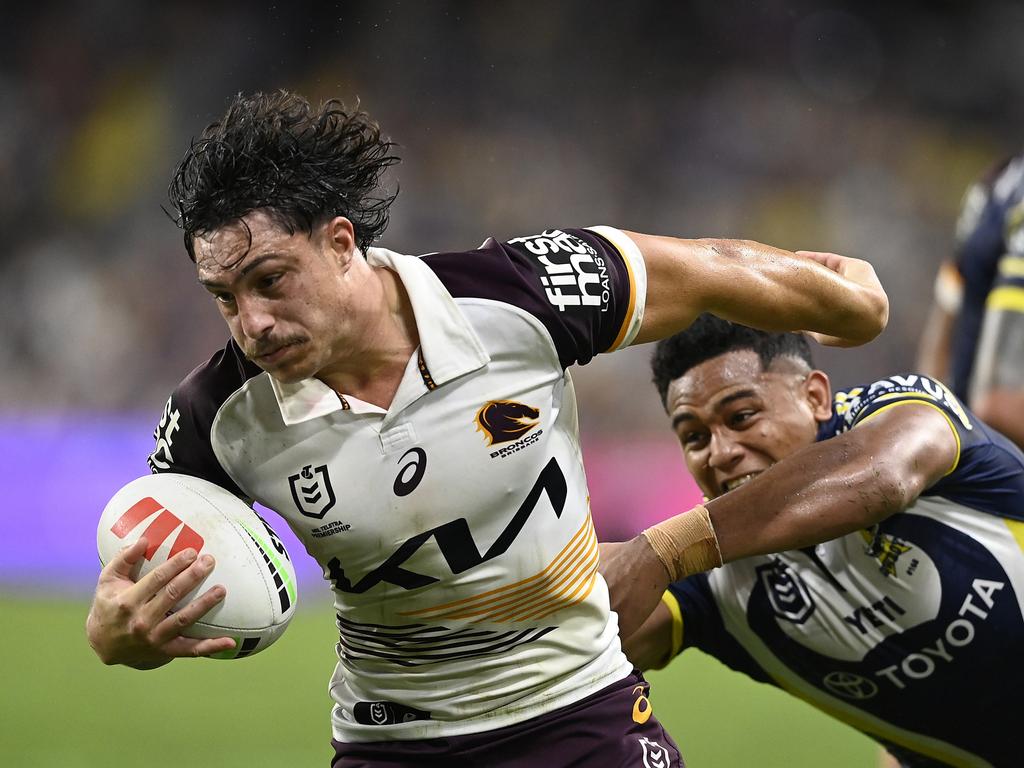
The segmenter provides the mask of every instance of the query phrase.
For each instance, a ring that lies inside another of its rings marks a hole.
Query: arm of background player
[[[933,301],[919,342],[916,371],[944,382],[949,380],[953,330],[962,300],[963,280],[953,262],[943,262],[936,276]]]
[[[805,252],[796,254],[751,241],[716,239],[688,240],[626,232],[643,254],[647,275],[647,295],[644,319],[635,344],[665,338],[688,326],[702,311],[768,331],[811,331],[821,343],[850,346],[868,342],[884,329],[888,316],[888,299],[871,266],[866,262],[836,255]]]
[[[1024,448],[1024,289],[1006,285],[1005,289],[1014,293],[991,294],[983,323],[976,360],[970,396],[971,408],[978,417]],[[1004,298],[1005,307],[993,307],[992,296]],[[1013,305],[1010,299],[1016,299],[1017,304]]]
[[[923,401],[903,401],[869,416],[850,431],[799,450],[735,490],[706,503],[724,562],[814,545],[868,527],[909,506],[920,494],[954,468],[959,458],[959,439],[944,413]],[[658,604],[670,577],[645,537],[641,535],[602,556],[601,571],[609,586],[612,609],[619,613],[620,636],[627,638],[638,629]]]

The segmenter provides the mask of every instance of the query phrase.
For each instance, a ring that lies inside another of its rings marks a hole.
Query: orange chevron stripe
[[[459,602],[468,603],[461,609],[455,609],[439,614],[434,618],[467,618],[479,616],[475,621],[494,620],[506,614],[501,609],[516,607],[537,599],[541,599],[564,581],[566,571],[570,571],[581,560],[586,560],[588,553],[597,551],[596,537],[593,533],[591,525],[580,530],[591,534],[584,538],[580,538],[573,546],[571,557],[563,557],[566,552],[565,548],[544,571],[527,580],[533,583],[526,587],[522,587],[509,591],[505,587],[506,594],[476,603],[472,597]]]
[[[503,606],[504,610],[497,606],[489,612],[489,619],[497,621],[515,620],[534,611],[538,606],[549,604],[552,598],[572,590],[573,586],[588,568],[589,560],[585,560],[580,563],[575,563],[570,566],[571,570],[561,573],[556,581],[544,585],[544,589],[533,592]]]
[[[534,583],[543,578],[549,570],[560,568],[560,559],[573,556],[573,551],[580,543],[586,541],[586,535],[592,528],[592,523],[588,514],[588,519],[581,528],[570,540],[563,549],[544,570],[537,574],[509,585],[502,586],[477,595],[423,609],[403,613],[402,615],[418,615],[474,603],[484,604],[504,599],[509,592]],[[490,600],[486,599],[492,596],[497,596]]]
[[[587,519],[565,546],[542,571],[528,578],[466,598],[414,611],[402,612],[406,616],[421,616],[432,614],[434,618],[466,618],[483,615],[477,622],[494,615],[505,615],[502,610],[536,600],[539,592],[542,597],[561,585],[583,566],[587,566],[596,557],[597,545],[592,519],[588,513]]]
[[[596,546],[591,556],[585,561],[577,566],[562,582],[567,582],[563,588],[557,589],[553,586],[543,594],[517,606],[517,611],[504,613],[492,618],[497,621],[507,620],[512,621],[530,619],[548,614],[579,602],[589,594],[597,569],[598,554]],[[586,589],[585,597],[577,597],[582,589]]]
[[[532,620],[537,620],[542,619],[564,608],[577,604],[586,600],[592,591],[596,582],[597,568],[595,567],[588,580],[585,585],[586,589],[579,597],[570,602],[567,602],[553,607],[548,611],[534,616],[526,617]]]

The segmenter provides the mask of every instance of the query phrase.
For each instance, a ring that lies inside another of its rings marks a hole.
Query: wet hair
[[[669,384],[699,364],[725,353],[736,350],[752,350],[758,355],[763,370],[767,370],[776,359],[785,357],[800,359],[813,369],[814,365],[809,343],[801,333],[770,333],[727,321],[709,314],[702,314],[686,329],[657,343],[651,362],[653,379],[664,405],[666,401]]]
[[[336,99],[328,100],[315,109],[304,97],[282,90],[273,93],[237,94],[221,119],[209,125],[191,144],[175,171],[168,191],[174,213],[168,213],[184,233],[185,246],[191,259],[195,262],[194,237],[207,234],[254,211],[263,210],[290,235],[303,229],[311,235],[317,223],[339,215],[352,221],[358,246],[364,251],[387,227],[390,206],[397,194],[382,190],[381,179],[387,168],[399,162],[394,143],[382,136],[379,125],[364,112],[349,109]]]

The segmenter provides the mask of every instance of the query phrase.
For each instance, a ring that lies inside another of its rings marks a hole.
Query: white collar
[[[489,362],[490,358],[471,325],[439,278],[419,257],[403,255],[381,248],[369,248],[366,256],[369,266],[389,268],[397,274],[410,298],[424,362],[434,385],[438,387],[460,376],[478,369]],[[313,378],[291,383],[282,383],[270,376],[271,384],[285,423],[291,425],[323,416],[345,408],[343,401],[335,391],[318,379]],[[392,409],[406,407],[414,398],[400,388],[392,404]],[[427,390],[426,384],[415,396],[423,394]]]

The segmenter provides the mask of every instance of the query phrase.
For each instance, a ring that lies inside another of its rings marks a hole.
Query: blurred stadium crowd
[[[821,355],[840,386],[912,366],[936,267],[950,249],[958,201],[969,180],[997,158],[1018,148],[1024,108],[1024,7],[1014,2],[911,2],[879,5],[792,0],[619,3],[297,2],[296,3],[81,1],[10,7],[0,37],[0,220],[6,245],[0,262],[1,402],[4,410],[25,412],[140,411],[156,415],[174,382],[221,345],[225,332],[213,306],[197,289],[177,231],[161,209],[170,172],[190,137],[219,114],[232,92],[288,86],[312,98],[358,99],[400,145],[405,159],[392,176],[401,191],[382,245],[413,253],[472,246],[487,236],[511,237],[550,227],[605,223],[661,235],[750,237],[787,248],[834,250],[871,259],[894,301],[890,328],[868,350]],[[599,361],[578,375],[584,432],[597,435],[664,429],[647,370],[647,349]]]

